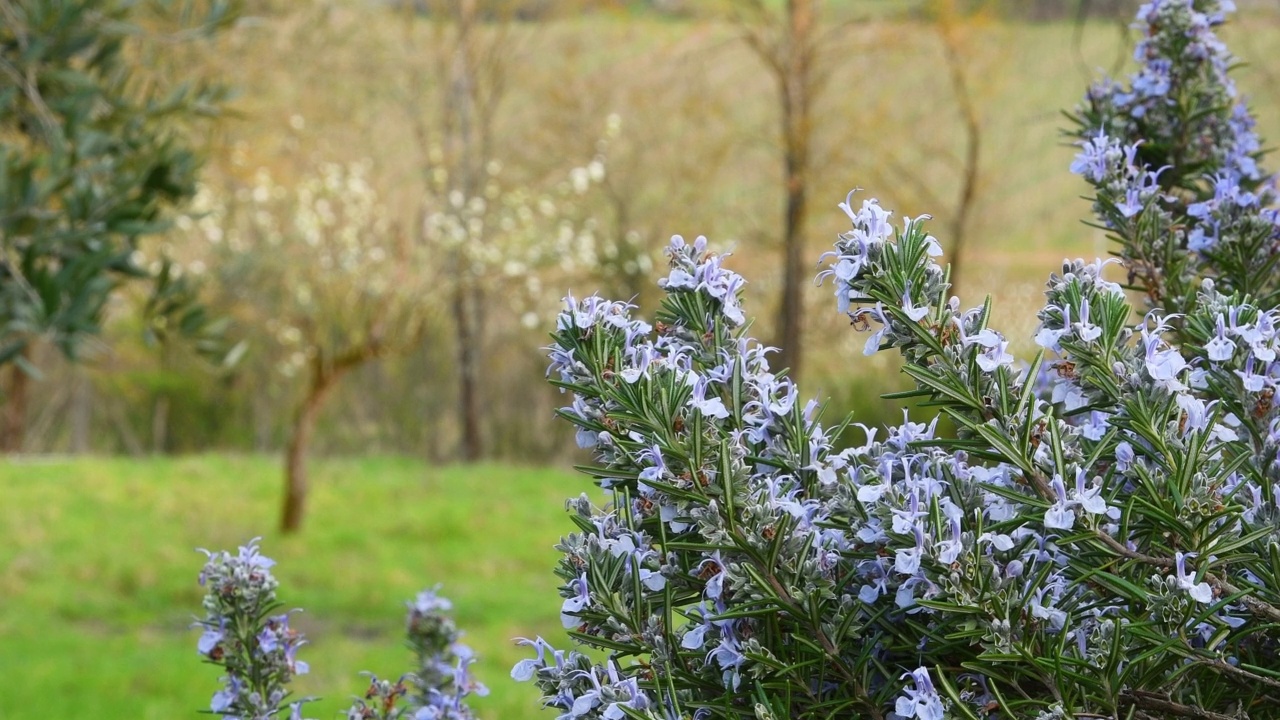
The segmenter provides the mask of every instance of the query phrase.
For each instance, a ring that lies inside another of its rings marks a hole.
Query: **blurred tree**
[[[977,201],[981,171],[981,153],[984,124],[979,101],[970,77],[972,43],[967,41],[965,30],[974,19],[990,11],[990,3],[985,0],[969,3],[967,8],[956,0],[931,0],[926,6],[941,41],[948,77],[963,130],[963,140],[957,163],[959,180],[954,203],[937,202],[932,206],[942,208],[950,206],[945,225],[947,230],[946,247],[950,272],[951,292],[959,297],[971,216]],[[916,184],[928,185],[921,177]]]
[[[438,228],[444,218],[434,200],[443,192],[446,212],[466,208],[473,198],[482,200],[480,190],[487,170],[493,167],[493,133],[495,116],[506,89],[508,26],[516,7],[475,0],[422,0],[432,18],[432,40],[428,49],[437,93],[435,114],[427,110],[429,83],[423,76],[416,77],[409,94],[420,148],[428,157],[424,167],[429,197],[424,201],[422,227],[425,242],[432,236],[433,217]],[[454,327],[457,358],[458,416],[464,460],[477,461],[483,452],[480,382],[485,298],[480,274],[468,251],[484,249],[471,247],[460,237],[447,249],[446,273],[451,282],[449,303]]]
[[[602,154],[563,175],[553,171],[552,178],[520,177],[506,168],[494,135],[518,39],[512,30],[522,3],[497,0],[424,0],[430,16],[429,34],[424,43],[414,16],[406,18],[406,38],[412,54],[420,54],[427,66],[410,65],[405,99],[419,146],[423,181],[420,230],[422,243],[437,252],[437,285],[447,293],[455,341],[461,457],[467,462],[479,460],[485,452],[482,389],[486,331],[486,309],[495,301],[509,301],[517,288],[539,294],[539,270],[594,263],[596,239],[593,219],[583,217],[577,198],[605,177]]]
[[[925,0],[917,10],[923,23],[911,26],[911,33],[924,26],[937,38],[938,62],[930,60],[930,70],[946,83],[929,96],[941,100],[949,90],[954,115],[941,112],[947,105],[902,103],[878,113],[881,122],[907,128],[911,135],[910,143],[857,143],[858,157],[832,156],[850,162],[859,161],[859,169],[882,194],[893,193],[899,202],[928,208],[937,213],[945,231],[939,234],[950,270],[951,292],[960,296],[973,248],[969,247],[975,218],[984,188],[983,140],[991,130],[986,108],[1000,74],[983,71],[1007,59],[1005,50],[993,50],[989,33],[1003,12],[1000,0]]]
[[[1003,4],[1010,14],[1038,21],[1048,21],[1074,18],[1081,19],[1091,17],[1130,20],[1140,0],[1006,0]]]
[[[608,117],[609,131],[597,144],[598,153],[607,157],[608,173],[586,200],[594,217],[600,218],[599,249],[594,266],[585,268],[601,291],[639,303],[641,296],[658,289],[651,280],[654,258],[674,233],[713,234],[720,244],[728,240],[722,226],[712,225],[708,221],[738,220],[747,213],[722,213],[715,204],[726,183],[720,174],[726,173],[741,134],[731,131],[735,113],[742,113],[739,95],[719,92],[707,61],[724,55],[703,42],[704,24],[619,58],[604,56],[600,47],[571,36],[547,39],[556,49],[555,57],[543,60],[552,76],[561,79],[543,93],[546,112],[531,143],[536,147],[569,146],[569,153],[594,138],[600,116]]]
[[[959,282],[961,277],[970,216],[977,198],[982,142],[982,120],[966,69],[963,44],[959,34],[960,19],[955,0],[935,0],[935,24],[941,39],[951,84],[964,129],[964,145],[960,187],[948,224],[950,247],[949,257],[951,293],[960,295]]]
[[[184,272],[167,257],[162,257],[154,266],[154,286],[144,298],[140,314],[143,323],[142,334],[145,346],[152,350],[158,359],[161,377],[165,377],[181,355],[190,355],[207,370],[223,373],[234,368],[247,350],[247,341],[241,340],[229,346],[227,332],[231,322],[231,317],[210,313],[202,301],[209,291],[199,274]],[[171,399],[162,382],[154,401],[150,428],[152,452],[161,453],[168,450]]]
[[[783,257],[782,294],[772,344],[782,346],[777,363],[796,377],[802,365],[804,288],[810,279],[805,252],[809,187],[832,173],[832,167],[854,167],[884,188],[899,186],[931,207],[945,210],[946,244],[954,284],[961,280],[973,216],[981,198],[983,138],[988,126],[982,110],[984,88],[976,66],[980,47],[972,35],[985,21],[999,17],[1003,7],[999,0],[924,0],[900,5],[895,11],[913,18],[906,31],[915,33],[922,19],[936,33],[943,63],[939,77],[945,77],[956,108],[958,133],[953,144],[950,129],[940,135],[936,127],[920,128],[918,138],[909,143],[868,142],[868,138],[887,131],[876,127],[887,119],[888,113],[867,112],[863,120],[845,129],[822,124],[830,101],[824,92],[834,72],[845,72],[854,55],[848,48],[855,43],[860,51],[895,50],[894,28],[854,35],[857,25],[866,23],[855,9],[842,12],[817,0],[789,0],[774,4],[759,0],[726,0],[743,38],[768,69],[776,91],[785,189],[782,242]],[[944,137],[948,143],[934,154],[946,165],[938,171],[903,155],[939,145]],[[920,109],[922,117],[911,119],[910,128],[930,124],[921,119],[933,114],[934,107],[908,103],[896,104]]]
[[[237,16],[237,0],[163,0],[142,4],[128,0],[0,0],[0,368],[8,368],[2,448],[19,450],[25,426],[28,378],[36,372],[29,355],[33,341],[47,337],[68,359],[76,360],[86,340],[99,334],[107,301],[124,281],[151,276],[133,257],[140,238],[163,228],[166,210],[187,200],[193,193],[200,162],[187,133],[191,119],[215,114],[228,95],[223,87],[210,83],[173,82],[148,71],[144,61],[153,47],[203,39],[226,27]]]
[[[808,260],[804,248],[804,235],[808,209],[808,187],[811,180],[811,146],[814,127],[813,106],[829,74],[828,69],[819,64],[819,51],[825,37],[819,31],[820,0],[787,0],[779,13],[762,0],[733,0],[732,8],[744,39],[767,67],[775,83],[779,111],[784,176],[785,206],[782,238],[783,264],[782,296],[772,344],[779,349],[777,365],[788,369],[792,379],[798,379],[802,367],[803,289],[809,282]]]
[[[263,168],[250,185],[222,194],[205,187],[195,203],[201,217],[179,224],[199,242],[187,242],[187,267],[198,265],[213,276],[220,296],[210,300],[240,322],[258,349],[274,362],[278,377],[301,386],[285,453],[285,488],[281,522],[283,532],[294,532],[301,526],[309,485],[305,459],[321,410],[337,383],[357,368],[387,355],[409,351],[417,344],[431,316],[432,274],[424,250],[392,225],[375,189],[367,182],[368,166],[327,164],[291,184],[280,184]]]
[[[602,158],[576,170],[550,194],[501,186],[499,165],[490,162],[473,195],[464,195],[452,182],[439,150],[430,155],[435,167],[427,193],[429,211],[422,220],[423,241],[398,228],[371,182],[368,163],[326,164],[289,184],[277,180],[265,169],[258,170],[251,184],[220,192],[206,186],[195,202],[196,217],[180,219],[178,225],[193,241],[174,243],[187,249],[185,278],[196,268],[213,277],[209,285],[220,293],[210,301],[238,321],[260,352],[274,364],[277,378],[297,387],[296,403],[285,450],[285,485],[281,531],[294,532],[302,525],[309,488],[306,458],[323,407],[342,379],[373,361],[414,351],[432,323],[442,321],[441,305],[454,309],[459,285],[478,293],[504,284],[507,296],[520,295],[520,285],[535,277],[534,268],[574,261],[585,244],[582,231],[565,222],[566,209],[604,173]]]

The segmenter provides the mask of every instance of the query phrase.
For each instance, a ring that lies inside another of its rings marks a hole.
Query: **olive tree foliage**
[[[192,119],[214,115],[227,98],[226,88],[211,83],[175,81],[143,63],[179,44],[205,40],[234,21],[239,6],[235,0],[164,0],[142,4],[125,0],[0,0],[0,367],[9,366],[6,445],[13,448],[23,429],[26,377],[36,371],[28,358],[32,342],[45,337],[70,360],[78,358],[87,340],[100,333],[108,300],[124,282],[154,275],[133,261],[140,240],[165,228],[167,212],[192,197],[201,160],[189,135]],[[160,301],[148,306],[181,318],[191,305]],[[206,317],[188,321],[188,329],[203,333]],[[171,301],[182,294],[170,283],[165,288]]]

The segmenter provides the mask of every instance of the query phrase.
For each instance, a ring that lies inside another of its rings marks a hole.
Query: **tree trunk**
[[[296,414],[290,438],[287,445],[285,457],[285,475],[286,483],[281,528],[282,533],[290,534],[300,529],[308,490],[308,481],[306,465],[306,455],[321,407],[337,377],[328,371],[316,370],[309,390]]]
[[[93,387],[87,372],[83,367],[73,367],[73,388],[70,406],[70,450],[72,454],[84,454],[91,451],[91,429],[93,405]]]
[[[786,161],[787,176],[785,221],[783,243],[784,254],[782,300],[779,312],[776,346],[780,348],[778,368],[789,368],[789,377],[793,380],[798,380],[802,362],[803,298],[805,258],[804,230],[806,214],[806,180],[803,166],[795,156],[788,150]]]
[[[120,403],[107,399],[101,406],[107,415],[111,425],[116,432],[120,441],[131,456],[136,457],[142,457],[145,453],[142,441],[136,436],[132,429],[126,414],[122,409]]]
[[[815,3],[811,0],[787,0],[787,25],[784,55],[777,64],[782,116],[786,194],[783,240],[783,286],[777,326],[777,346],[780,350],[778,365],[790,369],[789,376],[794,380],[799,378],[802,362],[803,297],[805,260],[804,234],[807,211],[807,190],[811,129],[811,81]]]
[[[482,455],[482,442],[480,426],[479,371],[479,339],[476,324],[476,318],[470,300],[468,290],[460,281],[455,288],[453,306],[458,357],[459,383],[459,414],[461,423],[463,459],[468,462],[478,461]]]
[[[251,405],[254,445],[254,452],[266,454],[274,449],[272,439],[274,427],[274,405],[266,393],[255,393]]]
[[[152,438],[152,454],[162,454],[166,451],[168,444],[168,434],[170,407],[170,400],[167,394],[162,393],[156,399],[153,405],[153,411],[151,432]]]
[[[965,150],[962,183],[949,229],[951,234],[949,255],[950,269],[951,294],[959,297],[969,218],[976,200],[980,169],[982,129],[977,105],[965,74],[964,61],[953,24],[956,19],[947,17],[941,29],[944,50],[953,91],[963,119],[965,130]]]
[[[169,395],[162,385],[153,402],[153,410],[151,420],[151,450],[153,454],[163,454],[168,446],[169,419],[171,406],[171,400]],[[159,369],[161,376],[167,378],[169,373],[170,347],[168,343],[163,343],[160,348],[159,359]]]
[[[478,15],[478,3],[474,0],[461,0],[457,7],[457,42],[451,61],[445,123],[452,146],[458,188],[468,199],[479,193],[482,169],[481,127],[486,123],[485,117],[478,117],[476,102],[477,67],[473,61],[473,34]],[[479,392],[480,335],[479,324],[478,291],[474,286],[480,280],[474,276],[475,271],[466,255],[460,252],[455,258],[459,271],[453,290],[452,304],[458,353],[459,408],[463,461],[476,462],[482,456],[481,411]]]
[[[3,418],[3,432],[0,436],[0,448],[6,453],[20,453],[23,448],[27,422],[28,398],[30,379],[26,371],[22,369],[18,363],[10,363],[8,381],[5,390],[5,400]],[[21,358],[29,362],[30,358],[30,348],[22,351]]]

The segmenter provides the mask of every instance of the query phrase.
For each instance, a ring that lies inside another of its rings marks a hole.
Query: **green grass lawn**
[[[509,667],[523,655],[510,639],[541,634],[562,645],[552,545],[572,526],[562,510],[564,498],[590,487],[587,481],[562,471],[492,466],[433,468],[414,460],[385,458],[315,461],[313,499],[301,534],[283,539],[275,530],[281,480],[276,458],[209,455],[176,459],[0,460],[0,719],[17,720],[58,717],[101,720],[197,717],[217,687],[218,670],[200,662],[191,623],[203,593],[195,580],[204,558],[195,548],[231,548],[261,534],[264,553],[276,559],[282,602],[306,610],[295,620],[310,642],[300,653],[313,670],[296,683],[298,694],[323,696],[306,715],[323,720],[335,717],[363,687],[360,670],[396,677],[410,668],[401,635],[405,601],[422,587],[441,582],[470,645],[482,656],[476,673],[493,691],[475,704],[482,718],[533,717],[539,713],[536,690],[509,680]]]

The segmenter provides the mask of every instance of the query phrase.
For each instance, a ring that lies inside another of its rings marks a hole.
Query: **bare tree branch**
[[[816,43],[819,5],[817,0],[787,0],[782,17],[769,12],[759,0],[737,0],[733,7],[740,12],[734,14],[742,38],[774,76],[779,106],[785,193],[782,245],[783,255],[782,298],[775,327],[776,339],[772,344],[780,349],[779,366],[789,369],[792,379],[799,377],[802,364],[803,314],[804,230],[807,218],[808,184],[812,173],[811,150],[814,122],[812,105],[825,76],[817,72],[818,48]]]
[[[938,24],[953,91],[965,127],[965,146],[961,185],[954,209],[950,216],[949,226],[951,247],[950,259],[951,269],[951,292],[958,295],[959,280],[962,276],[963,256],[967,238],[968,220],[975,201],[979,179],[982,127],[977,107],[966,74],[952,17],[947,17]]]

